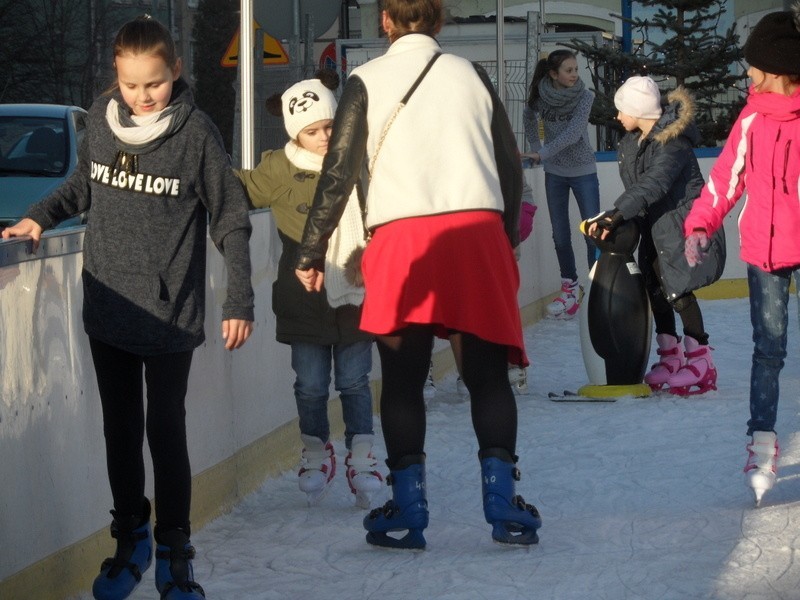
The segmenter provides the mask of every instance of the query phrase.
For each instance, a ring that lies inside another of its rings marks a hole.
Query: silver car
[[[85,132],[87,112],[78,106],[43,104],[0,104],[0,230],[20,219],[31,205],[44,198],[64,182],[76,168],[78,160],[78,148]],[[61,227],[79,224],[82,218],[76,216],[61,223]]]

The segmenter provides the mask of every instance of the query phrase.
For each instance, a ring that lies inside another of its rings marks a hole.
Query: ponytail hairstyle
[[[558,71],[564,61],[570,58],[576,59],[575,53],[569,50],[563,49],[552,51],[546,58],[539,59],[534,71],[529,90],[529,94],[527,104],[530,108],[534,108],[535,103],[539,98],[539,83],[552,71]]]
[[[115,38],[113,44],[113,53],[115,58],[127,54],[137,55],[144,54],[159,56],[163,60],[172,71],[178,67],[179,59],[175,43],[168,29],[162,24],[148,14],[144,14],[122,26]]]

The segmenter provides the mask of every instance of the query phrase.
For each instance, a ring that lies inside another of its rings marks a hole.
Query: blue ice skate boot
[[[94,580],[92,590],[95,600],[122,600],[128,597],[140,582],[143,574],[150,566],[152,561],[152,532],[150,522],[151,507],[148,500],[144,499],[142,514],[123,516],[112,509],[111,513],[114,518],[110,527],[111,535],[117,542],[117,548],[114,557],[105,559],[101,566],[100,573]]]
[[[393,498],[382,507],[373,510],[364,518],[363,525],[368,532],[366,538],[367,542],[376,546],[401,549],[424,549],[427,544],[422,532],[428,525],[428,513],[425,484],[424,454],[403,456],[387,478],[387,483],[392,486]],[[402,538],[389,537],[388,532],[401,532],[408,531]]]
[[[188,535],[182,529],[174,529],[163,532],[156,530],[156,573],[155,582],[161,600],[201,600],[205,598],[205,594],[201,586],[194,581],[192,564],[192,560],[195,556],[195,549],[190,543]]]
[[[486,521],[493,526],[492,537],[494,541],[504,544],[528,545],[538,543],[537,531],[542,523],[540,515],[535,506],[526,503],[521,495],[515,495],[515,482],[520,479],[519,471],[515,466],[516,458],[503,448],[490,448],[479,452],[482,472],[483,505]]]

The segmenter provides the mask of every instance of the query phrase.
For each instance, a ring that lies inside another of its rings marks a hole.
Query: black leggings
[[[102,406],[108,472],[115,510],[122,515],[140,514],[145,491],[145,472],[143,456],[143,445],[145,429],[153,463],[157,521],[160,531],[179,528],[189,533],[189,517],[191,498],[191,471],[188,454],[185,421],[185,398],[193,351],[149,356],[135,355],[90,338],[90,345],[96,373]],[[147,391],[147,409],[145,418],[142,372],[143,368]]]
[[[426,325],[412,325],[391,334],[377,337],[382,373],[381,420],[387,453],[387,464],[391,470],[405,456],[422,454],[424,450],[426,419],[423,389],[429,367],[434,335],[434,327]],[[463,379],[470,393],[472,422],[480,450],[491,448],[502,448],[515,455],[517,428],[517,412],[516,401],[508,379],[506,346],[491,343],[467,333],[451,332],[450,338],[460,349]]]

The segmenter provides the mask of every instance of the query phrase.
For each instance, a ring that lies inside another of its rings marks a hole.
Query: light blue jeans
[[[372,398],[369,383],[369,375],[372,365],[372,342],[358,342],[350,344],[327,345],[299,342],[291,342],[291,357],[292,367],[296,374],[294,388],[301,433],[327,441],[331,435],[328,414],[328,405],[332,362],[334,373],[334,387],[341,397],[344,424],[346,448],[350,449],[353,436],[357,434],[373,434]]]
[[[794,275],[796,286],[800,286],[800,277],[797,270],[785,269],[774,272],[767,272],[748,264],[747,269],[750,298],[750,308],[754,347],[752,362],[750,388],[750,416],[747,434],[752,435],[753,431],[774,431],[779,397],[779,375],[784,365],[787,341],[789,289],[792,275]]]
[[[581,221],[600,213],[599,202],[599,181],[596,173],[580,176],[568,177],[545,173],[545,191],[561,278],[577,280],[576,263],[571,241],[573,232],[569,217],[569,196],[571,190],[577,200]],[[596,246],[589,238],[585,237],[588,267],[591,268],[595,261],[597,253]]]

